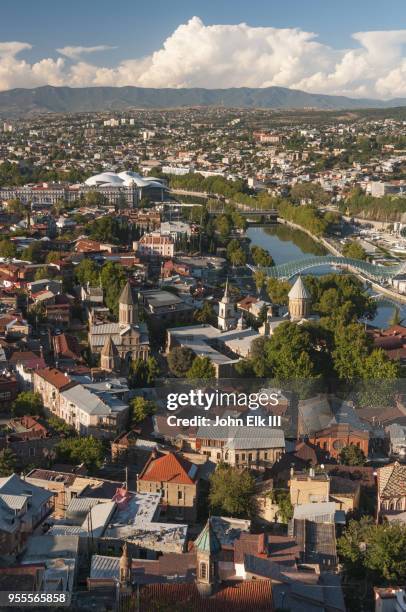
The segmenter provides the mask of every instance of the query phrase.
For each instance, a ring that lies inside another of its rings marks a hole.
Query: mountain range
[[[357,99],[341,96],[308,93],[303,91],[280,87],[211,89],[198,88],[160,89],[135,87],[91,87],[77,88],[44,86],[30,89],[18,88],[0,92],[0,116],[7,117],[45,113],[58,113],[108,111],[120,111],[137,108],[150,109],[201,106],[221,106],[234,108],[306,109],[333,110],[371,108],[392,108],[406,105],[406,98],[400,98],[383,101],[374,99]]]

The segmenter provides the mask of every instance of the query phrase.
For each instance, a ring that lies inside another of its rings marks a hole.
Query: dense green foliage
[[[215,369],[211,361],[208,357],[196,357],[193,362],[190,368],[186,374],[187,378],[194,380],[212,380],[215,376]]]
[[[9,258],[13,258],[17,255],[17,251],[16,247],[14,243],[7,239],[4,239],[0,241],[0,257]]]
[[[363,326],[358,322],[358,318],[373,315],[377,306],[365,292],[361,282],[352,276],[331,274],[321,277],[305,277],[305,283],[312,296],[313,310],[320,315],[320,319],[299,325],[287,321],[280,324],[270,337],[257,338],[252,344],[250,357],[236,365],[238,375],[245,377],[270,377],[287,382],[295,379],[310,382],[310,389],[303,383],[299,391],[304,397],[315,383],[328,385],[340,383],[352,385],[357,392],[359,404],[373,406],[384,405],[393,401],[393,386],[400,373],[399,362],[389,360],[384,351],[374,347]],[[273,301],[282,304],[287,302],[287,294],[291,286],[288,282],[269,279],[267,285],[268,293]]]
[[[17,397],[14,401],[12,405],[11,411],[14,416],[21,416],[28,415],[39,416],[43,414],[43,403],[41,395],[37,392],[27,391],[22,391]]]
[[[156,405],[151,401],[146,400],[142,397],[136,397],[131,400],[130,405],[130,426],[134,427],[135,426],[144,420],[149,416],[153,415],[156,411]]]
[[[350,258],[362,260],[367,260],[367,254],[365,250],[359,242],[355,241],[348,241],[344,246],[342,250],[343,255]]]
[[[359,521],[351,520],[343,535],[338,541],[338,551],[345,570],[350,577],[367,577],[373,585],[391,585],[396,586],[404,584],[406,580],[406,527],[398,523],[384,523],[377,526],[370,517],[364,517]]]
[[[113,262],[108,262],[102,266],[100,274],[100,280],[104,294],[104,300],[106,305],[113,314],[118,315],[119,302],[118,303],[120,295],[127,281],[127,277],[123,267],[119,263]]]
[[[366,458],[364,453],[361,448],[353,444],[350,444],[344,447],[343,447],[340,453],[340,461],[343,465],[352,466],[364,466],[366,462]]]
[[[288,490],[284,489],[274,489],[272,492],[272,501],[278,505],[278,522],[286,524],[292,519],[293,515],[293,507],[290,498],[290,494]]]
[[[198,322],[204,324],[208,324],[215,325],[217,321],[217,317],[214,310],[213,305],[209,302],[205,301],[201,309],[197,309],[194,313],[194,319]]]
[[[215,472],[210,476],[210,491],[209,495],[210,507],[213,514],[243,518],[250,518],[254,512],[253,496],[255,492],[255,480],[249,471],[241,471],[231,466],[222,463],[217,465]]]
[[[83,437],[67,438],[60,441],[56,447],[57,458],[62,461],[74,464],[79,464],[83,463],[91,470],[99,468],[103,462],[104,454],[104,450],[102,442],[92,436]]]
[[[378,198],[367,195],[359,188],[355,188],[341,206],[341,211],[351,216],[356,216],[383,221],[394,221],[399,220],[402,214],[406,212],[406,199],[403,197],[385,196]]]
[[[156,359],[150,355],[146,360],[138,358],[132,361],[130,365],[129,382],[130,387],[135,388],[139,388],[152,386],[159,373],[159,368]]]
[[[187,373],[190,369],[195,358],[195,355],[191,349],[187,347],[173,347],[170,351],[168,355],[168,365],[171,373],[180,378],[186,377]]]
[[[251,246],[251,255],[254,263],[259,266],[268,267],[272,266],[274,264],[273,259],[266,249],[256,246]]]
[[[17,457],[10,448],[5,448],[0,451],[0,477],[6,477],[12,475],[16,471],[17,463]]]

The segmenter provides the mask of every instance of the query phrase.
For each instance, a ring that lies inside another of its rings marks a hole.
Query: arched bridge
[[[401,273],[406,273],[406,262],[391,266],[386,266],[378,265],[356,259],[331,255],[317,256],[305,258],[277,265],[272,267],[262,268],[256,267],[255,270],[261,269],[270,277],[281,279],[289,279],[294,276],[312,268],[328,265],[334,266],[361,273],[366,277],[376,281],[388,280]]]

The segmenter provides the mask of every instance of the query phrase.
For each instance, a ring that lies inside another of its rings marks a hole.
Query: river
[[[316,242],[306,234],[298,230],[292,229],[284,225],[276,225],[269,227],[263,227],[253,226],[248,228],[247,235],[251,241],[251,245],[259,246],[267,250],[272,256],[276,264],[280,264],[317,255],[323,255],[327,253],[324,247]],[[383,328],[387,327],[395,311],[395,306],[382,303],[378,305],[376,316],[373,320],[367,321],[371,324],[377,327]],[[328,266],[321,266],[323,267],[311,269],[303,274],[309,274],[320,275],[338,271]],[[406,320],[406,304],[399,304],[400,317]]]

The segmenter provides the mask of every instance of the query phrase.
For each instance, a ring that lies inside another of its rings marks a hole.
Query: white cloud
[[[31,48],[30,44],[18,42],[0,43],[0,89],[22,86],[30,87],[43,84],[81,86],[110,85],[116,86],[133,85],[149,87],[197,87],[218,88],[247,86],[252,87],[280,86],[301,89],[311,92],[386,98],[406,95],[406,30],[359,32],[353,34],[354,48],[336,49],[317,40],[317,34],[293,28],[252,27],[244,23],[235,25],[205,25],[197,16],[179,26],[165,41],[160,49],[145,58],[129,58],[112,67],[100,66],[83,60],[83,56],[112,48],[105,45],[91,47],[69,46],[56,50],[70,60],[47,58],[32,64],[17,57],[20,52]]]
[[[78,60],[84,54],[88,54],[100,52],[114,49],[118,48],[113,46],[105,45],[99,45],[95,46],[88,46],[90,47],[82,46],[67,46],[62,48],[58,48],[57,52],[66,57],[73,60]]]

